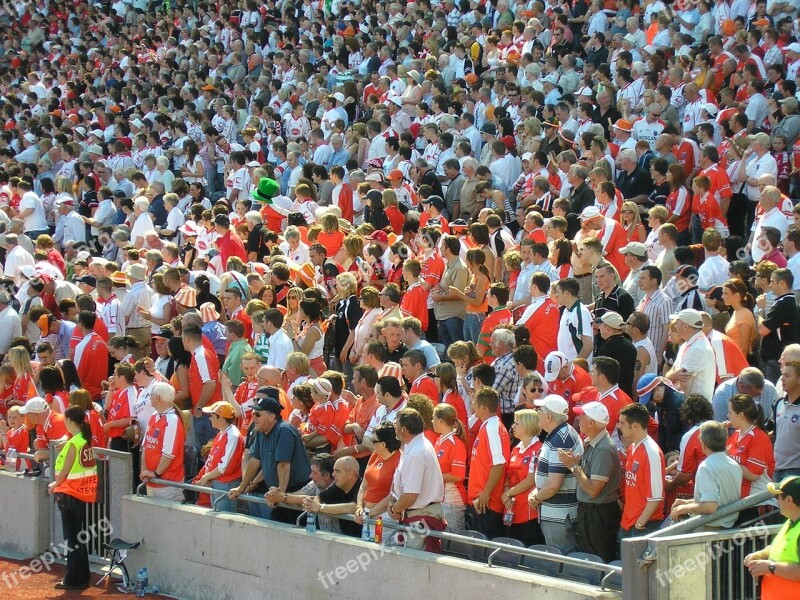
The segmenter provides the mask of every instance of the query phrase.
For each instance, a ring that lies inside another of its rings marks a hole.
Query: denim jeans
[[[465,341],[471,341],[477,344],[482,325],[486,317],[486,314],[472,313],[468,312],[464,321],[463,332]]]
[[[446,319],[437,321],[439,341],[446,348],[455,342],[463,340],[464,328],[464,320],[458,317],[451,317]]]
[[[223,495],[221,499],[217,501],[218,495],[214,495],[211,499],[212,505],[216,507],[219,512],[236,512],[236,502],[229,499],[227,495]],[[237,480],[230,482],[224,483],[217,480],[211,480],[210,485],[213,489],[229,491],[239,486],[242,480]]]
[[[204,414],[200,417],[192,417],[194,433],[194,440],[198,451],[216,436],[216,432],[210,422],[210,415]]]

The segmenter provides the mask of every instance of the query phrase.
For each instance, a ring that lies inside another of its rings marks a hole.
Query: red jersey
[[[326,438],[331,447],[332,452],[337,449],[341,440],[344,426],[349,418],[349,408],[345,400],[340,398],[332,402],[328,401],[314,406],[309,415],[309,432],[316,433]]]
[[[91,409],[86,412],[86,420],[90,425],[92,436],[92,447],[103,448],[107,447],[107,434],[103,428],[103,420],[100,413],[97,410]]]
[[[151,415],[142,445],[142,463],[145,470],[156,472],[162,457],[173,458],[165,471],[159,474],[161,479],[178,482],[184,482],[184,455],[185,433],[184,427],[181,417],[173,407],[162,413],[155,412]],[[156,484],[148,483],[151,487],[163,487]]]
[[[4,449],[7,451],[11,448],[15,449],[18,453],[28,453],[29,451],[30,439],[29,432],[26,427],[23,425],[15,429],[9,428],[6,435],[7,440]],[[20,464],[24,464],[24,468],[28,468],[26,460],[17,458],[17,464],[13,466],[18,470],[21,468]]]
[[[65,419],[63,415],[50,411],[44,425],[37,425],[36,428],[37,435],[34,447],[38,450],[47,449],[50,441],[68,439],[71,437],[65,426]]]
[[[216,353],[212,350],[208,350],[202,343],[192,354],[189,372],[189,389],[192,406],[195,409],[199,401],[204,383],[211,382],[215,382],[215,388],[214,392],[208,400],[206,405],[210,405],[217,401],[222,399],[221,390],[217,375],[219,371],[219,362]]]
[[[629,447],[627,454],[625,467],[624,507],[620,526],[628,531],[633,528],[645,509],[647,503],[651,501],[660,501],[660,505],[651,517],[650,521],[661,521],[664,517],[664,494],[665,462],[663,453],[658,445],[651,437],[647,436],[643,441]]]
[[[137,391],[135,386],[132,385],[124,389],[115,391],[112,398],[108,411],[107,418],[109,422],[133,417],[135,413],[134,408],[137,398]],[[110,427],[106,433],[109,439],[123,436],[125,427]]]
[[[400,309],[404,316],[413,316],[420,320],[423,332],[428,329],[428,309],[427,307],[428,293],[419,282],[414,282],[406,291],[401,298]],[[438,281],[433,285],[438,285]]]
[[[228,483],[240,479],[242,474],[241,464],[244,447],[244,439],[240,432],[233,424],[224,430],[220,431],[215,437],[205,463],[198,476],[198,478],[217,469],[222,473],[216,480],[221,483]]]
[[[691,217],[689,197],[689,191],[682,187],[671,191],[666,201],[666,207],[672,216],[677,215],[678,217],[674,224],[679,232],[685,231],[689,226]]]
[[[420,280],[426,282],[431,288],[439,285],[446,266],[443,258],[437,250],[433,250],[430,254],[421,259],[421,269]],[[428,327],[423,327],[424,331]]]
[[[722,225],[727,231],[727,221],[722,213],[720,205],[716,197],[708,191],[699,199],[699,203],[696,211],[700,219],[703,230],[710,227],[720,229]]]
[[[487,482],[491,467],[503,465],[503,475],[491,492],[487,508],[497,513],[504,513],[504,505],[500,498],[504,488],[505,471],[510,457],[510,443],[508,431],[496,415],[491,417],[482,423],[473,444],[470,464],[468,486],[468,499],[471,504],[484,488]]]
[[[493,309],[486,317],[480,329],[477,345],[478,352],[483,354],[484,361],[489,364],[493,362],[495,357],[490,347],[490,339],[493,332],[497,326],[501,325],[510,324],[513,320],[512,314],[510,310],[504,306]]]
[[[108,378],[108,370],[109,350],[103,338],[97,333],[93,331],[87,334],[77,345],[75,349],[74,360],[79,378],[83,386],[89,393],[92,399],[98,399],[102,393],[102,382]]]
[[[441,403],[450,405],[455,409],[457,417],[461,422],[462,426],[466,428],[468,424],[468,416],[464,400],[455,390],[448,390],[443,394]]]
[[[535,467],[531,466],[537,459],[542,442],[535,436],[530,444],[524,448],[519,444],[512,449],[506,475],[506,487],[511,488],[526,479],[529,473],[535,472]],[[538,518],[538,511],[530,507],[528,500],[529,489],[514,497],[514,515],[512,523],[517,524],[525,523]]]
[[[610,417],[607,426],[607,430],[614,440],[616,441],[618,435],[617,428],[620,410],[632,402],[631,398],[616,385],[604,394],[601,394],[599,400],[607,409]]]
[[[570,404],[570,423],[575,417],[573,410],[574,406],[573,395],[592,385],[591,375],[580,366],[573,364],[571,372],[567,378],[563,380],[558,378],[551,382],[547,382],[549,390],[548,393],[558,395],[564,398]]]
[[[560,323],[560,314],[558,304],[549,296],[543,296],[532,301],[531,306],[536,307],[531,315],[524,321],[519,320],[518,324],[523,324],[529,332],[531,344],[535,350],[538,358],[537,369],[540,373],[544,371],[544,361],[549,353],[557,350],[557,340]]]
[[[702,449],[699,437],[699,425],[695,425],[686,432],[681,439],[680,448],[680,454],[677,467],[678,471],[691,477],[690,481],[680,488],[678,492],[682,494],[692,495],[694,488],[694,477],[700,464],[705,460],[706,456]]]
[[[38,396],[32,377],[29,373],[25,372],[14,380],[11,397],[22,404],[26,403],[28,399]]]
[[[463,441],[452,432],[438,438],[433,445],[438,459],[443,476],[449,474],[461,479],[462,480],[454,484],[463,502],[466,503],[467,499],[467,495],[464,486],[464,480],[466,476],[466,460],[467,456],[466,447]]]
[[[730,181],[726,171],[715,164],[708,168],[699,171],[698,176],[702,175],[708,177],[710,182],[709,194],[713,195],[718,201],[725,198],[731,198],[732,194],[730,187]],[[696,213],[700,211],[700,197],[694,194],[692,205],[692,211]]]
[[[753,474],[762,477],[755,482],[750,481],[743,477],[742,481],[741,498],[745,498],[752,494],[753,483],[761,483],[761,489],[757,490],[763,492],[764,480],[772,480],[775,464],[773,446],[767,434],[761,429],[753,425],[747,430],[743,432],[734,432],[729,438],[727,444],[727,455]]]
[[[628,244],[628,240],[626,232],[620,223],[611,219],[606,218],[603,227],[600,231],[598,236],[603,244],[605,258],[616,268],[619,274],[620,278],[624,280],[630,272],[630,267],[627,266],[624,255],[620,253],[620,249]]]
[[[238,234],[233,230],[228,230],[225,234],[217,239],[217,244],[219,248],[223,269],[225,269],[229,258],[233,256],[239,257],[244,263],[248,262],[247,254],[242,241]]]
[[[366,431],[373,416],[380,405],[374,393],[370,398],[362,398],[357,400],[350,410],[348,418],[345,425],[350,424],[357,424],[365,431]],[[352,433],[343,433],[343,441],[345,446],[351,446],[359,444],[362,438],[358,438]],[[356,458],[362,458],[370,455],[369,450],[352,455]]]
[[[234,397],[237,403],[241,406],[243,413],[239,423],[239,431],[245,436],[252,420],[252,407],[248,405],[255,396],[257,391],[262,385],[254,378],[252,381],[244,380],[237,388]]]
[[[434,381],[427,373],[424,373],[412,382],[409,391],[409,395],[417,393],[424,395],[429,398],[434,404],[438,404],[439,394],[438,390]]]
[[[244,325],[245,331],[242,339],[248,340],[252,338],[253,331],[252,320],[247,314],[244,308],[240,306],[231,314],[230,318],[240,321]]]
[[[672,153],[683,167],[684,173],[688,178],[690,174],[694,172],[700,157],[699,148],[696,143],[684,137],[681,142],[674,147]]]

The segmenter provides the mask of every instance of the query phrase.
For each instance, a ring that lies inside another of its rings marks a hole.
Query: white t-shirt
[[[42,202],[38,195],[29,191],[22,195],[18,211],[22,212],[32,207],[34,211],[24,218],[24,230],[26,233],[30,232],[47,230],[48,228],[44,207]]]

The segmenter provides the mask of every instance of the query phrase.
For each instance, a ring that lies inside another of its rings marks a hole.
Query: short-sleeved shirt
[[[568,359],[573,359],[577,357],[583,348],[583,343],[592,343],[590,342],[585,342],[582,337],[592,338],[593,334],[592,329],[592,320],[591,315],[586,307],[578,301],[571,307],[565,308],[562,314],[557,338],[558,350],[566,355]]]
[[[705,460],[698,469],[695,481],[694,500],[699,503],[708,502],[717,502],[720,507],[730,504],[740,499],[740,494],[742,479],[742,471],[738,463],[723,452],[716,452],[707,456]],[[737,512],[713,522],[708,526],[732,527],[738,516]]]
[[[473,445],[470,464],[467,495],[469,501],[473,502],[483,490],[487,482],[491,468],[498,465],[504,465],[504,476],[499,479],[497,484],[491,492],[488,507],[492,511],[502,513],[504,509],[504,505],[500,499],[503,491],[503,482],[505,474],[505,469],[510,457],[510,442],[507,430],[497,416],[492,416],[483,422],[477,434]]]
[[[423,434],[418,434],[402,448],[400,460],[394,475],[392,487],[392,494],[395,498],[399,498],[405,493],[417,494],[416,498],[408,510],[423,508],[434,502],[442,502],[444,495],[444,483],[439,463],[432,445]]]
[[[558,455],[558,450],[572,451],[576,456],[582,456],[584,448],[579,435],[575,429],[565,422],[548,434],[540,450],[538,459],[533,467],[535,475],[535,484],[537,489],[543,488],[546,484],[550,474],[564,474],[564,479],[558,492],[550,498],[543,502],[540,509],[540,520],[545,521],[564,523],[568,516],[575,523],[578,503],[576,492],[578,486],[574,476],[561,461]]]
[[[800,341],[800,335],[798,331],[798,325],[800,321],[800,312],[793,294],[789,293],[777,298],[771,308],[766,314],[762,324],[771,332],[762,338],[761,349],[762,358],[766,360],[778,360],[784,348],[788,345]]]
[[[361,478],[359,478],[347,493],[335,484],[320,492],[319,497],[320,502],[326,504],[338,504],[355,503],[361,486]],[[361,537],[362,526],[352,521],[344,519],[338,519],[341,533],[354,537]]]
[[[759,478],[754,481],[750,481],[742,477],[741,498],[767,490],[767,484],[772,480],[775,464],[774,453],[772,443],[765,431],[753,425],[746,430],[740,432],[736,431],[730,436],[726,445],[727,453],[735,462]]]
[[[286,491],[291,492],[296,490],[303,486],[309,479],[311,465],[306,451],[302,443],[300,435],[297,429],[285,421],[279,421],[268,434],[256,433],[251,449],[252,455],[261,462],[261,468],[265,483],[269,487],[277,487],[279,482],[277,468],[279,463],[290,463],[289,483]]]
[[[664,496],[665,462],[664,456],[658,445],[651,437],[647,436],[640,442],[631,446],[628,450],[625,469],[624,507],[620,527],[626,530],[632,529],[650,501],[660,501],[660,505],[650,518],[651,521],[661,521],[664,516]]]
[[[716,379],[716,363],[714,351],[709,341],[702,332],[698,332],[679,348],[674,365],[675,370],[686,369],[693,377],[688,388],[680,390],[686,395],[695,393],[700,394],[710,401],[713,397],[714,388]]]
[[[582,503],[600,505],[618,501],[621,476],[621,465],[618,450],[606,431],[603,431],[586,443],[580,464],[582,470],[590,481],[604,481],[606,484],[597,497],[592,497],[578,485],[577,489],[577,500]]]

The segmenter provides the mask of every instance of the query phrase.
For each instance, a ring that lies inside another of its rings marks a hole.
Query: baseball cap
[[[761,145],[766,147],[770,147],[770,136],[765,133],[761,132],[754,135],[747,136],[748,142],[757,142]]]
[[[280,416],[283,409],[278,400],[270,396],[266,398],[260,398],[252,402],[252,409],[258,411],[272,412],[274,415]]]
[[[714,286],[710,288],[706,295],[707,299],[718,301],[722,300],[722,286]]]
[[[710,103],[706,103],[701,105],[701,110],[705,110],[710,114],[708,115],[715,116],[718,112],[718,108],[714,105]]]
[[[157,334],[153,334],[153,338],[167,339],[171,339],[176,334],[171,328],[162,327]]]
[[[103,151],[102,147],[96,144],[95,144],[88,146],[87,151],[90,155],[91,154],[103,155]],[[124,196],[124,191],[123,193],[123,198]]]
[[[620,254],[631,254],[639,257],[643,257],[647,256],[647,248],[643,243],[639,242],[630,242],[620,249]]]
[[[545,381],[549,383],[554,381],[557,379],[559,371],[570,361],[563,353],[556,351],[553,352],[549,353],[545,359],[544,366],[544,372],[543,377]]]
[[[404,177],[402,171],[398,169],[393,169],[387,174],[386,179],[391,181],[404,179]]]
[[[388,235],[383,230],[377,230],[365,238],[368,239],[366,240],[384,243],[388,243]]]
[[[50,315],[46,314],[42,314],[38,320],[37,323],[42,333],[42,337],[45,337],[49,335],[50,321]]]
[[[24,136],[23,136],[25,140],[31,143],[35,143],[36,141],[36,136],[29,132],[24,134]]]
[[[600,209],[595,206],[589,206],[584,208],[580,214],[580,220],[584,221],[592,219],[597,217],[601,215]]]
[[[541,399],[534,400],[534,404],[539,407],[544,407],[556,414],[560,414],[567,415],[569,410],[569,406],[566,400],[562,397],[555,394],[550,394]]]
[[[697,269],[693,266],[684,264],[679,267],[676,271],[671,272],[671,275],[686,278],[692,277],[697,278],[699,277],[699,273]]]
[[[521,160],[524,161],[529,161],[534,156],[533,153],[529,152],[525,152],[527,153],[522,154]]]
[[[800,499],[800,476],[795,475],[786,477],[780,482],[772,482],[768,483],[768,491],[774,495],[778,495],[782,494],[791,496],[796,502]]]
[[[791,96],[780,100],[780,104],[785,105],[791,110],[797,110],[798,106],[800,106],[800,102],[798,102],[797,98]]]
[[[232,419],[236,416],[233,407],[228,402],[222,401],[217,401],[211,405],[202,408],[202,412],[209,414],[214,414],[226,419]]]
[[[88,285],[92,287],[96,287],[97,281],[95,276],[89,275],[85,275],[77,279],[77,283],[82,283]]]
[[[429,204],[440,210],[440,211],[444,209],[444,201],[439,195],[433,195],[421,201],[424,204]]]
[[[376,172],[373,172],[366,176],[365,181],[376,182],[383,182],[383,177],[380,173]]]
[[[49,408],[48,405],[44,399],[40,397],[33,397],[26,402],[26,404],[19,409],[20,414],[39,414],[45,412]]]
[[[786,51],[791,51],[796,53],[800,53],[800,43],[795,42],[788,45],[785,48]]]
[[[595,319],[595,323],[602,323],[616,329],[621,329],[625,321],[619,313],[612,311],[607,311],[599,317]]]
[[[684,309],[679,312],[670,315],[670,321],[679,320],[692,327],[697,328],[701,328],[703,324],[703,320],[700,311],[693,309]]]
[[[610,417],[607,408],[600,401],[593,401],[582,405],[583,406],[575,406],[573,410],[575,414],[579,415],[583,414],[595,421],[602,424],[608,424]]]
[[[4,291],[0,291],[0,304],[4,304],[5,305],[10,304],[11,300],[9,295],[5,292]]]
[[[489,135],[496,136],[497,132],[497,129],[494,123],[484,123],[481,127],[480,131]]]

